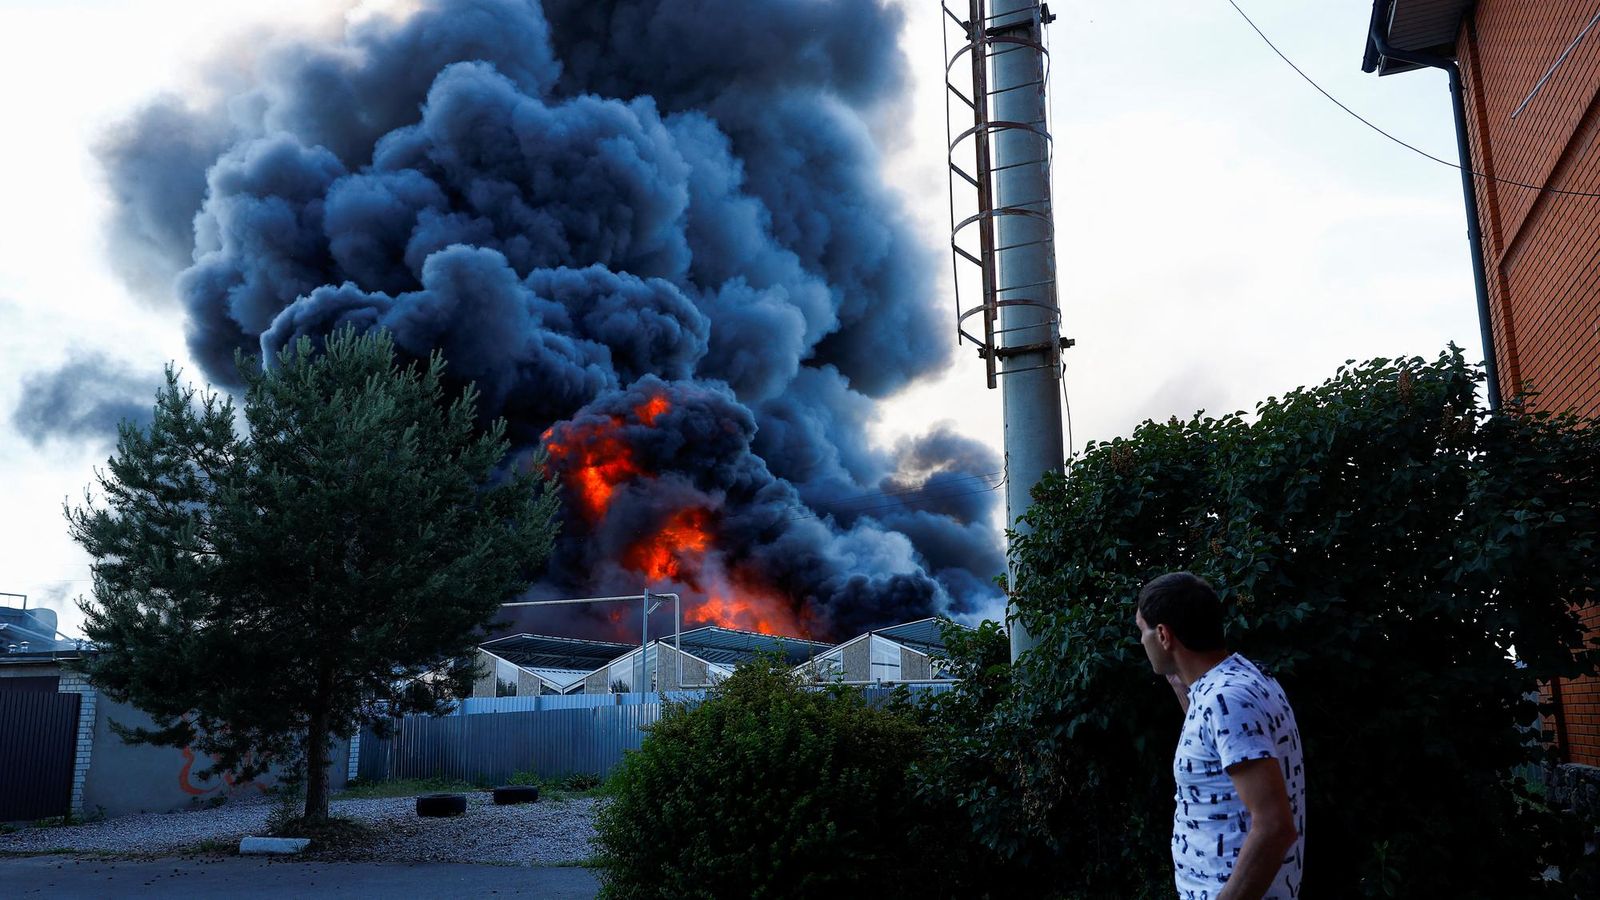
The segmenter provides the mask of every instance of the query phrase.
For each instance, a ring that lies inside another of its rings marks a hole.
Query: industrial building
[[[83,648],[85,642],[80,639],[67,639],[57,633],[57,613],[52,609],[43,607],[23,608],[0,606],[0,654],[17,661],[25,659],[50,660],[57,654],[75,654]]]
[[[940,619],[930,618],[867,632],[841,644],[797,667],[796,672],[809,681],[852,684],[890,684],[949,680],[942,661],[946,654]]]
[[[737,666],[762,654],[776,654],[792,665],[798,665],[830,650],[833,645],[799,638],[777,636],[713,626],[706,626],[683,632],[678,636],[654,640],[644,647],[633,646],[630,651],[590,673],[584,681],[582,693],[591,694],[622,692],[689,690],[707,688],[731,674]]]
[[[523,633],[487,641],[479,646],[480,675],[474,684],[472,697],[556,695],[581,692],[586,677],[600,667],[633,649],[633,645],[609,642],[527,634]]]
[[[707,689],[729,676],[738,665],[762,654],[776,654],[808,681],[859,684],[894,684],[950,680],[941,665],[945,652],[940,619],[929,618],[866,632],[839,645],[706,625],[639,645],[520,633],[482,643],[478,652],[482,666],[471,697],[479,698],[652,692]]]

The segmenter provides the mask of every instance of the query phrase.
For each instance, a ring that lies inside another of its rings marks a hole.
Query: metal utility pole
[[[1044,26],[1054,19],[1038,0],[967,0],[966,19],[957,15],[946,0],[947,99],[957,118],[971,117],[971,127],[950,129],[951,221],[960,340],[974,342],[986,364],[988,387],[1003,390],[1006,518],[1008,526],[1025,531],[1017,521],[1031,503],[1030,490],[1048,472],[1061,471],[1064,461],[1061,406],[1061,351],[1073,343],[1060,337],[1050,184],[1051,141],[1047,117],[1048,52],[1044,45]],[[1008,605],[1012,661],[1036,644]],[[951,54],[951,22],[958,26],[961,42]],[[963,305],[963,285],[969,298],[976,294],[981,301]]]

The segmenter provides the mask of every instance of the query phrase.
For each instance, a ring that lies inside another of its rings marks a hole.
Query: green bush
[[[1573,609],[1596,602],[1600,567],[1600,429],[1516,407],[1492,416],[1474,405],[1476,374],[1455,351],[1434,362],[1381,360],[1341,370],[1330,382],[1261,403],[1256,414],[1144,424],[1130,439],[1090,446],[1063,477],[1043,482],[1025,519],[1034,531],[1014,544],[1015,592],[1025,623],[1041,643],[1005,678],[976,679],[962,690],[990,692],[989,707],[958,698],[935,708],[935,761],[922,767],[923,791],[961,807],[974,838],[1025,895],[1097,898],[1170,897],[1171,759],[1181,719],[1169,688],[1150,669],[1133,631],[1133,596],[1146,578],[1183,568],[1210,578],[1225,594],[1232,646],[1276,672],[1294,703],[1304,742],[1308,779],[1306,898],[1573,896],[1584,827],[1546,804],[1516,773],[1547,757],[1534,726],[1539,682],[1596,671]],[[1549,865],[1567,872],[1566,885],[1540,879]]]
[[[614,799],[599,813],[597,825],[603,865],[603,898],[700,897],[929,896],[937,877],[918,834],[926,818],[909,793],[908,767],[924,752],[924,732],[906,705],[871,706],[852,688],[809,690],[801,686],[782,663],[765,659],[741,667],[697,706],[674,705],[650,731],[640,750],[629,755],[607,786]]]

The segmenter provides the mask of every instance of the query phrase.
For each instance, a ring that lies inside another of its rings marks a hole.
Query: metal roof
[[[587,668],[572,669],[567,668],[532,667],[516,663],[480,645],[479,649],[481,653],[515,668],[520,672],[532,675],[546,686],[560,693],[564,693],[583,681],[593,669]]]
[[[1457,36],[1464,15],[1475,0],[1375,0],[1374,21],[1379,23],[1389,44],[1396,49],[1449,58],[1455,58]],[[1420,68],[1415,64],[1380,56],[1369,32],[1362,69],[1368,72],[1376,71],[1380,76],[1394,74]]]
[[[480,643],[480,647],[509,662],[531,671],[541,669],[593,671],[608,662],[637,648],[637,645],[620,643],[528,634],[524,633],[500,638]]]
[[[834,645],[799,638],[770,635],[736,630],[717,626],[704,626],[680,633],[682,649],[710,663],[722,665],[736,665],[764,652],[777,652],[790,664],[795,664],[825,652]],[[660,640],[670,645],[672,637],[664,634]]]
[[[876,630],[870,633],[887,638],[901,644],[929,655],[943,655],[945,645],[941,629],[941,622],[949,621],[934,617],[924,619]],[[957,627],[967,628],[956,623],[950,622]]]

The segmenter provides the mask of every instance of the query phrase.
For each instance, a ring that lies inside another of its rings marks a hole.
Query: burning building
[[[563,480],[564,526],[553,565],[533,597],[679,591],[688,623],[833,640],[929,615],[977,616],[1002,606],[992,578],[1004,568],[994,517],[1002,466],[988,448],[940,428],[887,449],[866,440],[879,402],[947,364],[950,343],[933,301],[934,258],[878,176],[884,162],[875,136],[887,134],[908,75],[895,41],[901,14],[886,0],[605,0],[541,5],[533,0],[419,0],[398,13],[355,9],[341,34],[258,36],[210,77],[207,97],[157,99],[112,131],[101,152],[114,194],[110,241],[127,281],[183,312],[191,355],[215,383],[235,384],[234,352],[272,353],[302,335],[316,339],[343,325],[387,329],[408,356],[442,352],[456,381],[478,385],[484,415],[506,417],[519,466],[546,465]],[[519,629],[617,639],[629,633],[620,615],[571,609],[520,613]]]

